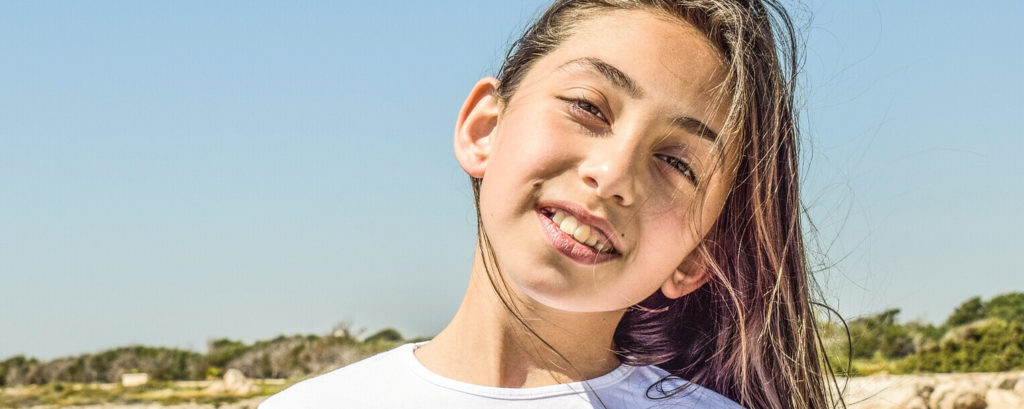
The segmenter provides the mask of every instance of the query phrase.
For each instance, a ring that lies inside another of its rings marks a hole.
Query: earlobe
[[[492,77],[486,77],[477,82],[467,97],[460,111],[455,128],[454,147],[456,158],[466,173],[475,178],[483,178],[488,160],[490,156],[494,133],[497,127],[501,104],[495,93],[498,85],[498,80]]]
[[[661,290],[665,297],[671,299],[676,299],[695,291],[705,284],[709,280],[710,276],[708,269],[702,262],[698,261],[700,258],[699,254],[695,251],[682,263],[662,285]]]

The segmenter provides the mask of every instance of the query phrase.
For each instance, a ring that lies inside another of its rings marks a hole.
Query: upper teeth
[[[605,250],[607,244],[597,242],[602,238],[598,230],[588,225],[582,224],[574,217],[561,210],[556,210],[554,214],[551,218],[554,223],[559,226],[560,230],[572,236],[576,241],[601,251]],[[607,250],[612,250],[609,245]]]

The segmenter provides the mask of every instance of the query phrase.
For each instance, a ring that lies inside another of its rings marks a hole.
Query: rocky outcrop
[[[214,382],[203,391],[206,393],[212,395],[228,394],[238,396],[246,396],[256,391],[257,388],[254,381],[246,378],[242,372],[236,369],[229,369],[225,374],[222,380]]]
[[[1024,409],[1024,372],[1004,372],[998,373],[904,375],[895,376],[882,374],[856,378],[840,379],[840,387],[846,386],[844,395],[848,408],[855,409]]]

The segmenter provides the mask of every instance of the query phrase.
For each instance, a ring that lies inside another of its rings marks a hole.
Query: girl
[[[407,345],[298,384],[262,403],[261,409],[398,407],[437,408],[644,408],[648,407],[753,408],[824,408],[829,398],[811,305],[797,194],[797,138],[793,108],[794,61],[791,25],[783,9],[769,0],[556,0],[514,45],[496,78],[483,78],[472,88],[457,118],[454,141],[456,158],[471,179],[478,216],[478,244],[466,297],[451,323],[432,341]]]

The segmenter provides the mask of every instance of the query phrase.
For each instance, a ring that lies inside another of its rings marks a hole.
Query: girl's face
[[[712,142],[721,134],[729,99],[716,95],[725,71],[719,53],[695,27],[679,20],[644,11],[613,11],[600,13],[579,23],[571,36],[554,51],[536,61],[505,106],[497,114],[483,143],[480,201],[482,220],[501,270],[520,293],[555,309],[584,312],[619,310],[636,304],[660,289],[669,297],[678,297],[701,286],[707,277],[689,257],[720,213],[734,178],[729,171],[736,159]]]

